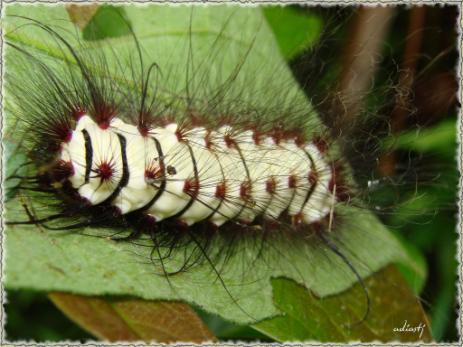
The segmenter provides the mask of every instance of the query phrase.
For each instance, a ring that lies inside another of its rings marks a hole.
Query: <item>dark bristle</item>
[[[144,176],[148,181],[153,180],[153,181],[156,180],[160,179],[163,175],[162,176],[162,171],[160,167],[158,167],[153,164],[146,168],[145,171]]]
[[[96,172],[98,176],[103,181],[109,181],[112,177],[114,173],[113,165],[111,163],[107,162],[103,162],[99,164],[97,169]]]
[[[154,119],[153,114],[149,111],[143,109],[143,110],[140,111],[138,115],[138,119],[136,120],[137,128],[139,132],[143,137],[147,137],[150,133],[150,132],[154,127]]]
[[[141,136],[142,135],[143,137],[147,137],[149,135],[150,129],[149,127],[144,124],[139,124],[137,128]]]
[[[106,103],[100,103],[96,105],[95,105],[93,110],[92,115],[95,121],[99,126],[101,129],[105,130],[109,128],[111,123],[111,121],[116,115],[117,111],[115,107],[110,105]]]
[[[55,166],[51,171],[52,180],[57,181],[62,181],[68,178],[74,174],[74,169],[72,163],[68,161],[60,160],[59,160],[57,164]]]
[[[332,177],[330,181],[330,186],[329,188],[332,192],[334,188],[334,184],[336,184],[336,196],[337,200],[342,202],[346,202],[351,200],[351,190],[345,182],[344,173],[344,167],[342,161],[335,161],[331,168]]]
[[[198,180],[194,178],[192,178],[185,180],[185,181],[183,189],[183,192],[187,194],[192,197],[196,198],[198,194],[200,186],[199,182]]]
[[[76,108],[72,110],[71,115],[74,120],[77,121],[83,116],[87,113],[85,109],[80,107],[76,107]]]
[[[185,139],[185,130],[180,128],[180,127],[176,130],[175,134],[177,138],[177,139],[179,142],[183,142]]]
[[[328,148],[328,142],[322,136],[316,135],[312,140],[312,142],[322,154],[326,153],[326,152]]]
[[[66,143],[70,141],[72,137],[72,127],[70,123],[70,122],[65,119],[60,119],[60,120],[53,122],[55,123],[48,124],[49,128],[48,128],[46,133],[50,136],[49,140],[53,140],[60,143],[62,142]]]
[[[198,111],[190,110],[188,112],[188,121],[192,128],[193,127],[202,127],[206,125],[208,123],[207,122],[204,118]]]

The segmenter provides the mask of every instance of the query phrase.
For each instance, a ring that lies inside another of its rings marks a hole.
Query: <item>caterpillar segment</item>
[[[218,227],[231,220],[251,224],[258,216],[270,219],[278,219],[285,213],[290,216],[294,224],[309,224],[319,221],[329,215],[336,198],[333,191],[334,172],[323,151],[311,142],[301,144],[295,138],[281,139],[266,135],[257,136],[255,131],[247,130],[239,131],[227,125],[212,131],[199,126],[180,133],[179,126],[174,123],[152,129],[148,132],[141,132],[137,126],[129,124],[116,117],[111,120],[109,127],[102,127],[88,115],[83,115],[78,120],[71,137],[61,144],[60,161],[71,168],[69,181],[78,194],[92,205],[107,204],[117,207],[122,215],[134,212],[142,212],[152,217],[157,222],[167,219],[175,219],[189,226],[202,221],[209,221]]]

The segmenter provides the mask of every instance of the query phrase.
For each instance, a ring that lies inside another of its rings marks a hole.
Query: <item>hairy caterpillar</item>
[[[304,112],[291,107],[269,108],[257,107],[229,85],[210,94],[175,94],[168,102],[152,99],[143,104],[144,88],[156,73],[155,65],[141,73],[141,92],[126,90],[104,77],[89,77],[93,63],[101,68],[99,58],[80,57],[79,69],[69,69],[66,80],[55,78],[47,69],[41,78],[59,89],[49,95],[60,95],[36,115],[49,113],[49,106],[64,112],[45,119],[47,123],[40,123],[38,116],[30,123],[44,135],[32,147],[32,155],[39,163],[39,175],[32,178],[30,182],[39,183],[40,189],[56,194],[67,203],[55,203],[61,211],[57,214],[33,219],[33,223],[42,221],[45,227],[54,220],[67,216],[78,221],[50,227],[60,229],[76,229],[86,226],[108,226],[125,230],[134,226],[135,231],[152,235],[154,244],[174,249],[182,245],[185,239],[205,236],[205,241],[198,241],[199,258],[207,249],[206,245],[219,234],[230,234],[235,237],[259,239],[272,229],[271,221],[276,222],[278,230],[272,231],[271,235],[291,233],[304,240],[313,233],[323,238],[337,238],[337,224],[343,222],[343,211],[337,207],[347,203],[354,205],[346,182],[348,175],[334,169],[339,156],[324,149],[324,142],[332,143],[329,136],[323,135],[322,140],[304,139],[308,134],[316,137],[325,132],[314,122],[301,116]],[[280,172],[280,181],[288,185],[280,191],[287,196],[274,206],[270,198],[274,183],[266,174],[251,172],[266,166],[257,165],[261,157],[268,160],[267,169]],[[156,187],[166,199],[170,191],[171,204],[154,204],[152,213],[157,219],[141,219],[145,214],[130,214],[154,198]],[[135,186],[129,181],[137,175],[141,180],[144,191],[151,189],[143,198],[138,204],[129,199],[128,190]],[[288,127],[289,119],[280,115],[274,115],[274,122],[260,121],[258,117],[265,112],[291,114],[300,121]],[[277,153],[300,159],[304,166],[294,176],[287,172],[300,168],[276,159]],[[216,213],[216,224],[225,223],[218,230],[201,222],[212,213]],[[175,272],[182,272],[198,260],[193,253]],[[282,212],[289,206],[291,210],[286,217],[277,212],[266,215],[265,211],[270,207]],[[202,69],[198,81],[187,81],[187,88],[205,83]],[[239,76],[241,65],[230,74],[230,85]],[[86,179],[92,184],[90,189],[75,192]],[[230,182],[225,195],[220,191],[224,176]],[[222,199],[228,204],[228,212],[216,207]],[[86,160],[84,153],[94,153],[99,160]],[[68,151],[59,148],[74,145],[75,138],[80,138],[79,144]],[[77,183],[70,187],[66,177],[71,173]],[[71,131],[75,131],[68,145],[62,146]],[[170,156],[178,161],[161,166],[161,161],[168,161]],[[169,138],[175,145],[173,151],[167,151]],[[44,23],[35,23],[45,31],[51,29]],[[24,118],[34,108],[23,108]],[[63,163],[60,159],[71,160],[72,168]],[[167,182],[163,193],[157,184]],[[76,130],[85,130],[88,134],[87,139]],[[214,103],[202,103],[206,95]],[[196,211],[183,221],[184,213]],[[271,218],[254,220],[258,214]],[[162,131],[166,134],[162,141],[157,138]],[[91,114],[94,120],[90,121],[83,113]],[[320,195],[310,192],[318,186]],[[219,146],[214,152],[209,150],[208,141],[213,148]],[[220,199],[209,199],[218,192]],[[83,194],[91,203],[79,199]],[[169,211],[159,211],[161,207],[169,207]],[[44,100],[41,90],[37,100]],[[201,164],[194,168],[193,159]],[[314,219],[309,218],[311,213],[318,214]],[[141,236],[134,232],[128,238]],[[211,156],[221,157],[216,161],[212,161]],[[230,123],[232,127],[224,131],[224,127]],[[169,257],[160,255],[161,262]],[[320,173],[310,177],[311,171]],[[240,59],[247,61],[246,53]],[[160,142],[158,149],[154,138]],[[108,152],[104,147],[114,147]],[[225,167],[220,161],[229,162]],[[134,207],[127,207],[129,200]],[[296,131],[290,127],[305,129]],[[111,208],[114,202],[118,209]],[[306,225],[315,221],[320,223]]]
[[[300,223],[309,224],[320,220],[328,214],[331,200],[330,182],[333,178],[320,152],[313,143],[297,147],[295,139],[291,141],[263,136],[254,131],[236,132],[230,127],[224,126],[216,131],[203,128],[194,128],[181,131],[175,122],[164,127],[144,129],[140,119],[137,126],[127,124],[116,118],[96,124],[87,114],[78,119],[75,130],[67,129],[70,139],[60,144],[59,169],[69,167],[68,180],[88,205],[112,204],[124,215],[143,210],[154,222],[176,218],[188,226],[205,220],[218,227],[233,219],[251,223],[259,216],[276,219],[285,211]],[[282,157],[286,157],[287,167],[277,161]]]

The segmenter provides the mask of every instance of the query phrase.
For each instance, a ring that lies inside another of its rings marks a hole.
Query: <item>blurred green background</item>
[[[378,158],[380,169],[375,178],[399,177],[393,190],[390,185],[379,184],[370,197],[373,203],[380,200],[382,206],[394,206],[379,214],[429,272],[426,281],[413,282],[414,288],[430,318],[433,336],[436,341],[457,341],[456,318],[457,265],[456,252],[457,233],[456,228],[458,171],[456,167],[456,147],[457,91],[456,66],[458,57],[456,25],[458,12],[457,6],[390,7],[386,8],[335,7],[321,8],[291,6],[262,8],[268,23],[272,28],[284,56],[309,97],[313,99],[325,122],[329,124],[332,120],[332,114],[341,107],[337,98],[326,98],[327,95],[342,95],[342,107],[357,117],[376,115],[378,132],[391,129],[393,136],[383,142],[394,147],[394,156]],[[47,298],[46,293],[7,291],[7,303],[5,307],[7,318],[5,329],[9,340],[33,340],[37,341],[84,340],[92,337],[66,318]],[[235,326],[203,312],[199,312],[217,336],[222,338],[271,340],[248,328]],[[102,36],[83,35],[88,40],[128,34],[108,17],[107,6],[101,6],[86,27],[90,29],[94,22],[103,23],[106,29]],[[359,180],[371,181],[371,177],[362,177],[363,166],[356,173]],[[371,143],[355,143],[358,148],[366,149]],[[123,18],[123,7],[120,12]]]

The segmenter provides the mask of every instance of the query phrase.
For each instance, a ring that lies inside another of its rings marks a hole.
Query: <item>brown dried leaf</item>
[[[104,298],[78,295],[61,292],[53,292],[48,295],[56,306],[66,314],[70,319],[101,340],[116,341],[138,341],[142,340],[148,342],[156,341],[165,343],[181,341],[195,342],[197,343],[216,340],[214,336],[203,322],[187,304],[167,301],[148,301],[137,299]]]
[[[99,5],[97,4],[81,5],[69,4],[71,5],[66,5],[66,9],[72,22],[77,25],[78,28],[82,30],[90,21],[98,9]]]

